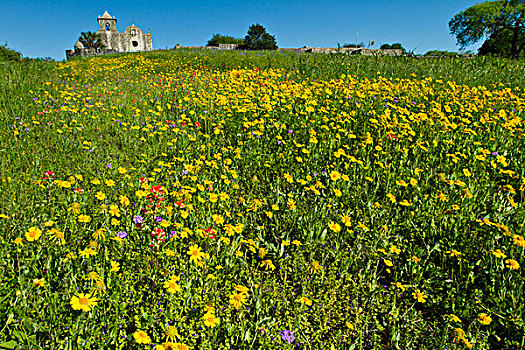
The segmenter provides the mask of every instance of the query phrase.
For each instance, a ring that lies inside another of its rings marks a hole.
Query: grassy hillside
[[[0,234],[4,248],[0,252],[0,348],[23,349],[141,349],[156,344],[155,349],[519,349],[525,347],[524,277],[525,221],[524,62],[483,58],[446,60],[311,54],[193,51],[163,51],[75,60],[65,63],[38,62],[0,63]]]

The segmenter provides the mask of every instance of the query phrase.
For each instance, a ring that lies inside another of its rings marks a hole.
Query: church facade
[[[98,33],[106,47],[106,49],[115,50],[118,52],[124,52],[147,51],[152,50],[152,37],[150,32],[145,33],[138,27],[133,24],[125,29],[123,33],[119,33],[116,26],[117,20],[114,16],[112,17],[106,10],[102,16],[98,16],[97,20],[99,25]]]
[[[148,51],[152,50],[152,36],[149,30],[146,34],[141,28],[132,24],[124,29],[124,33],[120,33],[117,28],[117,19],[109,14],[107,10],[100,16],[98,16],[97,21],[99,27],[97,33],[100,37],[101,42],[104,44],[104,48],[100,49],[90,48],[85,48],[83,44],[79,42],[76,43],[73,50],[66,50],[66,57],[69,58],[77,56],[91,56],[114,53],[129,52]]]

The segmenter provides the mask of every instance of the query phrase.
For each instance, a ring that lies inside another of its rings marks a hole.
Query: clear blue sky
[[[26,57],[51,57],[62,60],[65,56],[64,50],[72,48],[82,31],[98,31],[97,16],[102,14],[106,6],[109,13],[117,18],[117,27],[120,32],[133,22],[145,31],[151,30],[154,48],[171,48],[176,45],[205,45],[208,39],[215,33],[244,37],[250,25],[257,22],[265,26],[268,32],[276,36],[278,47],[336,47],[338,43],[354,43],[358,32],[358,42],[376,41],[376,49],[382,43],[401,42],[407,50],[422,53],[432,49],[458,51],[454,38],[449,34],[448,22],[455,14],[475,4],[475,0],[431,0],[425,1],[403,0],[398,1],[310,0],[243,0],[168,0],[158,1],[130,0],[126,1],[30,0],[3,0],[0,9],[0,43],[20,51]],[[467,48],[476,51],[478,44]]]

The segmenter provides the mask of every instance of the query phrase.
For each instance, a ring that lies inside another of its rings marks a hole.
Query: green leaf
[[[12,340],[11,341],[2,343],[0,343],[0,349],[15,349],[18,345],[18,343],[16,341]]]

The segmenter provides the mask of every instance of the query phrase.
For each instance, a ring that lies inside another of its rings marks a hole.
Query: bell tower
[[[116,25],[117,21],[115,17],[110,15],[106,9],[102,16],[99,15],[97,19],[99,26],[98,33],[104,42],[107,49],[113,49],[113,37],[118,38],[118,31]]]

